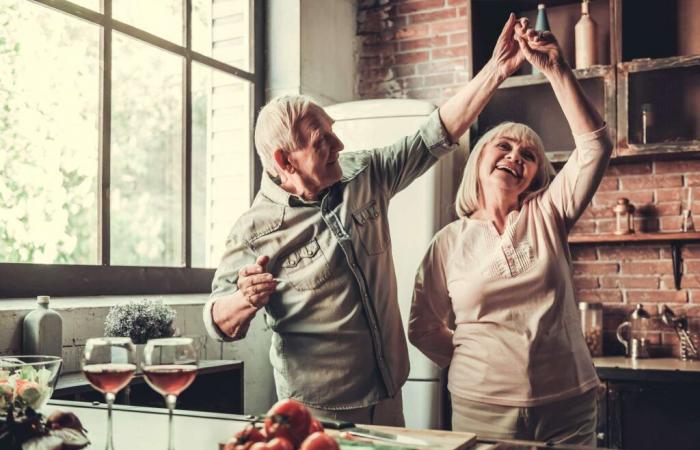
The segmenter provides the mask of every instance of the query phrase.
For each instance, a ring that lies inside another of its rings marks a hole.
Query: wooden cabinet
[[[178,397],[177,409],[221,413],[243,414],[243,361],[214,360],[200,361],[197,376],[192,384]],[[51,399],[58,400],[71,400],[87,402],[104,402],[104,396],[89,385],[81,373],[61,374]],[[145,382],[142,375],[137,374],[126,388],[117,395],[116,404],[136,406],[143,406],[161,408],[165,407],[163,397],[148,386]]]
[[[700,2],[693,0],[593,0],[590,4],[591,15],[598,25],[598,65],[574,71],[584,90],[607,122],[616,143],[615,157],[700,151],[700,30],[693,21],[700,17]],[[547,80],[540,74],[532,75],[532,68],[526,63],[519,72],[504,83],[479,118],[475,130],[478,136],[500,122],[510,120],[528,124],[541,136],[552,161],[564,161],[573,147],[570,131]],[[551,29],[558,39],[568,62],[574,66],[574,26],[580,17],[580,0],[470,0],[467,10],[472,32],[470,43],[472,53],[468,69],[473,74],[477,73],[487,61],[509,11],[528,18],[534,23],[538,3],[545,3]]]

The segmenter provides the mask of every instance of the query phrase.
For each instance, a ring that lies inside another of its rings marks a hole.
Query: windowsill
[[[85,308],[89,308],[110,307],[116,304],[125,303],[132,300],[142,299],[161,300],[164,304],[173,306],[190,305],[201,305],[205,304],[209,297],[209,293],[203,293],[199,294],[146,295],[103,296],[69,297],[59,297],[51,298],[50,307],[55,310],[71,310]],[[36,308],[36,298],[10,298],[8,299],[0,299],[0,311],[30,310]]]

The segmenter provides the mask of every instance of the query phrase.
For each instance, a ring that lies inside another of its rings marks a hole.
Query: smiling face
[[[484,192],[490,192],[495,189],[518,197],[529,188],[538,171],[540,162],[538,153],[534,145],[506,135],[501,135],[486,143],[482,151],[480,161],[478,173],[479,184]]]
[[[323,110],[318,107],[310,111],[308,115],[299,121],[298,131],[300,147],[286,154],[289,162],[294,169],[290,176],[296,178],[296,184],[300,186],[304,192],[309,192],[315,194],[339,181],[342,175],[342,170],[338,161],[339,153],[345,147],[332,130],[333,121]]]

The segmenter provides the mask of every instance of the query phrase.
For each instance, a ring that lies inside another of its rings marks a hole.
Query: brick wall
[[[359,98],[415,98],[429,100],[439,105],[467,80],[467,25],[465,0],[358,0],[358,64],[357,93]],[[606,355],[622,354],[623,349],[615,337],[615,330],[637,303],[642,303],[650,313],[656,313],[658,303],[667,303],[677,315],[687,313],[694,328],[700,333],[700,245],[685,245],[682,251],[684,274],[680,290],[674,290],[670,245],[659,244],[587,245],[572,246],[577,297],[579,301],[604,303],[604,351]],[[615,164],[609,168],[593,201],[576,226],[575,232],[583,233],[608,232],[614,228],[614,215],[611,209],[618,197],[628,197],[636,208],[636,228],[640,231],[679,231],[681,226],[680,214],[692,189],[693,210],[700,214],[700,161],[680,159],[673,161]],[[677,355],[679,351],[676,335],[655,319],[656,331],[651,334],[652,352],[655,356]]]

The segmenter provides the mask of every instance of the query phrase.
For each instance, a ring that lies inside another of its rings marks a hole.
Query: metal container
[[[603,356],[603,311],[602,304],[596,303],[579,302],[579,307],[581,319],[581,324],[585,340],[590,352],[593,357]]]

